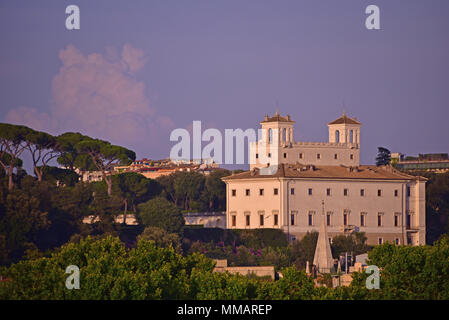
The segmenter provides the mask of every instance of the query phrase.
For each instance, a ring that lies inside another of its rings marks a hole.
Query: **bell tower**
[[[344,112],[341,117],[329,123],[328,122],[329,134],[329,143],[337,143],[349,145],[359,148],[360,146],[360,130],[361,124],[355,117],[353,118],[348,117]]]
[[[268,144],[272,144],[277,136],[279,146],[288,146],[293,144],[293,129],[295,121],[291,120],[290,115],[285,116],[287,117],[280,116],[279,112],[277,110],[275,114],[272,118],[266,115],[264,120],[260,122],[262,129],[265,130],[265,135],[264,139]],[[276,129],[278,134],[275,133]]]

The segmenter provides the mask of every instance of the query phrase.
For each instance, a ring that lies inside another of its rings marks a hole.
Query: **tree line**
[[[301,240],[289,244],[281,230],[223,230],[185,227],[183,211],[223,211],[226,204],[226,190],[221,178],[232,173],[226,170],[213,171],[208,177],[195,172],[180,172],[154,179],[148,179],[137,173],[111,174],[113,164],[127,164],[135,158],[134,151],[77,133],[66,133],[56,137],[24,127],[0,124],[0,266],[0,274],[13,281],[0,284],[0,296],[23,298],[47,297],[78,298],[94,297],[106,299],[133,298],[231,298],[312,299],[321,297],[336,298],[374,298],[374,293],[361,290],[364,275],[356,275],[353,289],[337,289],[323,292],[309,285],[311,279],[302,274],[306,261],[312,261],[316,243],[317,233],[310,233]],[[436,271],[447,277],[446,260],[436,264],[427,259],[444,256],[448,241],[443,239],[424,249],[397,249],[389,245],[374,248],[373,265],[384,266],[394,265],[398,268],[407,255],[415,257],[410,261],[411,275],[419,274],[421,263],[426,263],[426,276],[415,280],[420,282],[419,293],[413,293],[415,283],[396,294],[390,285],[390,291],[376,297],[428,297],[426,277]],[[100,261],[84,262],[84,274],[90,269],[88,278],[99,285],[75,296],[45,282],[67,276],[59,273],[69,260],[75,262],[78,256],[91,253],[110,262],[111,272],[129,268],[117,282],[99,282],[100,275],[94,273]],[[449,201],[449,174],[427,174],[427,243],[432,243],[448,231]],[[273,265],[284,274],[283,280],[272,284],[252,278],[211,273],[211,258],[228,259],[229,265]],[[333,256],[337,257],[343,252],[363,253],[370,250],[362,233],[351,236],[335,237],[332,246]],[[101,171],[105,178],[100,182],[89,183],[80,181],[75,168]],[[140,224],[136,226],[115,223],[115,218],[123,213],[124,221],[129,210],[134,213]],[[28,175],[22,168],[22,152],[30,152],[35,176]],[[441,298],[447,292],[441,278],[436,279]],[[85,225],[82,220],[89,216],[97,217],[98,221]],[[146,256],[166,259],[168,264],[152,262]],[[37,284],[26,292],[19,289],[31,283]],[[53,159],[66,169],[50,166]],[[391,270],[391,282],[398,281]],[[47,270],[49,275],[38,279]],[[138,259],[147,262],[136,265]],[[394,259],[388,259],[390,253]]]
[[[121,237],[128,245],[133,245],[138,235],[149,225],[181,236],[184,225],[183,211],[221,211],[225,209],[225,184],[221,181],[221,177],[231,174],[228,170],[217,170],[207,176],[194,172],[178,172],[170,176],[156,179],[149,179],[138,173],[130,172],[119,174],[112,174],[114,165],[128,165],[135,159],[135,153],[129,149],[78,133],[69,132],[56,136],[24,126],[0,123],[0,264],[9,264],[29,256],[36,256],[70,241],[72,238],[101,235],[112,235]],[[86,171],[100,171],[104,179],[100,182],[89,183],[81,181],[75,169]],[[34,176],[29,175],[23,168],[22,158],[28,152],[32,161]],[[141,226],[126,226],[128,211],[134,212]],[[97,222],[85,225],[82,220],[92,215]],[[115,224],[115,218],[123,213],[123,225]],[[51,166],[54,162],[58,163],[61,167]]]
[[[14,169],[20,167],[22,163],[20,157],[26,149],[31,156],[33,169],[39,182],[42,182],[44,171],[51,160],[56,159],[59,164],[64,166],[71,170],[77,168],[81,170],[96,170],[101,172],[103,180],[106,182],[108,195],[112,195],[112,170],[114,165],[126,165],[131,163],[136,157],[135,152],[120,146],[113,145],[107,141],[96,139],[77,133],[69,132],[56,136],[51,135],[45,132],[35,130],[25,126],[4,123],[0,123],[0,164],[6,172],[8,176],[8,190],[12,190],[14,186],[14,181],[13,177]]]
[[[316,286],[313,279],[293,266],[281,269],[282,277],[276,281],[256,277],[213,272],[215,263],[201,254],[195,253],[184,256],[176,252],[173,247],[165,248],[158,247],[154,241],[140,240],[135,248],[127,248],[118,238],[110,237],[99,239],[88,237],[77,242],[71,242],[52,252],[50,256],[21,261],[9,267],[0,267],[0,274],[4,277],[0,284],[0,299],[102,299],[106,300],[151,299],[205,299],[244,300],[249,299],[272,300],[314,300],[333,299],[337,300],[386,299],[449,299],[449,259],[449,238],[447,234],[432,246],[398,246],[387,243],[376,247],[368,253],[368,263],[380,267],[380,289],[368,290],[366,284],[367,274],[363,272],[354,272],[351,284],[346,287]],[[68,276],[65,272],[68,265],[77,265],[80,270],[80,289],[68,290],[65,285]]]

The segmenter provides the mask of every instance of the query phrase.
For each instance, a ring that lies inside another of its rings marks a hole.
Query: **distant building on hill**
[[[100,171],[84,171],[77,168],[76,167],[74,171],[80,176],[79,180],[85,182],[95,182],[102,181],[103,179],[102,172]]]
[[[293,142],[294,121],[289,116],[283,117],[277,113],[272,117],[267,116],[260,123],[266,134],[262,139],[251,144],[252,157],[258,161],[248,171],[221,178],[226,183],[227,201],[227,229],[251,229],[272,228],[281,229],[292,239],[300,239],[309,232],[318,231],[322,218],[323,202],[326,225],[328,234],[331,239],[337,235],[348,234],[359,231],[366,234],[368,244],[375,245],[390,242],[398,244],[424,245],[426,231],[425,178],[404,173],[390,166],[360,165],[360,145],[361,125],[359,121],[344,115],[328,124],[329,142]],[[275,167],[275,171],[269,174],[261,169]]]
[[[133,161],[130,165],[124,166],[115,166],[113,169],[112,174],[118,174],[128,172],[135,172],[141,174],[147,178],[155,179],[161,176],[169,175],[175,172],[197,172],[207,176],[213,171],[219,169],[219,165],[207,159],[200,161],[192,161],[188,163],[182,162],[173,162],[169,159],[157,160],[152,160],[144,158],[142,159]],[[80,181],[89,182],[95,182],[102,181],[103,177],[101,171],[84,171],[76,168],[75,171],[80,177]],[[106,174],[110,174],[109,170]]]
[[[181,162],[173,162],[169,159],[157,160],[150,160],[145,158],[143,159],[134,161],[130,166],[114,166],[114,173],[135,172],[139,173],[148,178],[154,179],[158,177],[171,174],[175,172],[197,172],[205,175],[209,175],[211,171],[215,170],[219,168],[218,164],[207,160],[199,161],[190,161],[189,163]]]
[[[398,169],[404,171],[423,171],[439,173],[444,173],[449,171],[449,155],[446,153],[419,154],[418,157],[409,156],[399,153],[392,153],[391,158],[392,164]]]

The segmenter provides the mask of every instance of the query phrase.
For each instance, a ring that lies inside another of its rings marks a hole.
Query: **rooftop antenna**
[[[274,115],[279,115],[279,102],[280,101],[276,100],[276,114]]]

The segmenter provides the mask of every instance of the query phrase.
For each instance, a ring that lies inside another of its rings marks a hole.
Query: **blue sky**
[[[449,152],[449,2],[445,0],[425,0],[255,1],[246,0],[186,1],[138,1],[100,0],[42,1],[2,0],[0,4],[0,121],[20,123],[56,134],[68,131],[78,131],[124,145],[136,151],[139,158],[166,158],[173,143],[169,141],[169,132],[175,128],[188,128],[194,120],[201,120],[205,126],[220,128],[257,128],[266,113],[273,114],[278,100],[280,114],[289,114],[296,122],[294,139],[306,141],[327,141],[327,123],[339,117],[343,111],[361,121],[361,159],[364,164],[373,164],[378,145],[407,154]],[[71,31],[65,29],[65,7],[70,4],[78,5],[81,12],[81,30]],[[365,29],[365,8],[370,4],[379,5],[381,30],[374,31]]]

